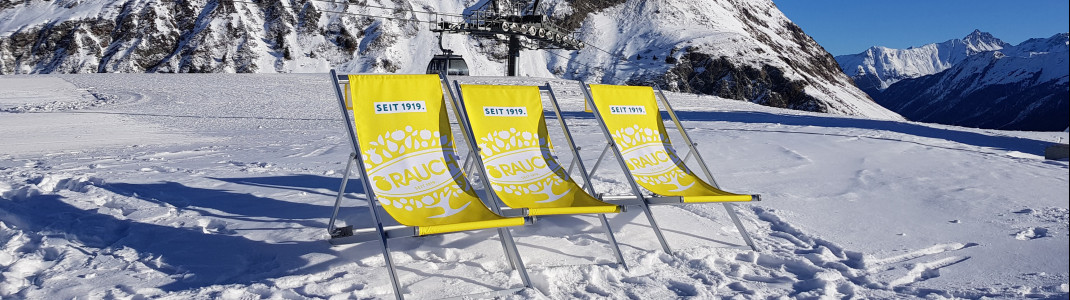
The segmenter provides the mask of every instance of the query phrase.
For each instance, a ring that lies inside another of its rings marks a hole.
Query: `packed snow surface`
[[[534,285],[518,292],[494,292],[521,286],[518,273],[510,268],[493,229],[391,241],[392,252],[407,298],[436,298],[456,296],[551,299],[576,298],[814,298],[825,297],[882,298],[1067,298],[1068,294],[1068,162],[1042,159],[1043,148],[1054,142],[1067,142],[1067,132],[1010,132],[782,110],[712,97],[668,94],[724,190],[761,194],[763,201],[735,206],[761,251],[746,249],[721,205],[655,206],[653,210],[675,253],[663,253],[638,208],[609,217],[629,268],[616,267],[599,220],[591,216],[541,217],[535,225],[512,229]],[[207,74],[93,74],[0,77],[0,298],[54,299],[81,298],[393,298],[377,242],[330,247],[325,228],[350,148],[327,74],[243,75]],[[606,142],[591,115],[583,112],[581,94],[574,81],[551,80],[587,166],[591,167]],[[356,178],[342,208],[343,222],[360,227],[372,225]],[[598,193],[626,194],[629,190],[616,164],[607,163],[593,177]],[[542,80],[473,77],[456,79],[470,83],[544,84]],[[558,119],[548,122],[559,140]]]

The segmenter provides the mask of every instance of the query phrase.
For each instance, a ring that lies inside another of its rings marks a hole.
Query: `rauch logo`
[[[454,172],[450,172],[450,167],[456,164],[451,157],[443,155],[441,149],[427,149],[422,151],[410,153],[387,162],[368,172],[379,195],[391,197],[411,197],[428,193],[444,187],[455,180]]]

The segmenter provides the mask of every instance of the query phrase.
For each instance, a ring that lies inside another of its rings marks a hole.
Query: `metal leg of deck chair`
[[[366,180],[361,180],[362,185],[368,198],[368,208],[375,224],[375,228],[379,235],[379,239],[384,258],[385,263],[389,273],[393,287],[396,299],[400,300],[404,299],[400,282],[397,276],[397,272],[390,253],[388,245],[388,240],[382,223],[377,210],[376,198],[371,188],[370,183]],[[362,178],[368,178],[363,162],[360,157],[355,153],[351,160],[356,162],[358,170],[361,172]]]
[[[327,228],[330,235],[334,235],[337,228],[335,226],[338,214],[340,210],[340,205],[344,195],[346,188],[347,183],[351,174],[351,170],[354,159],[355,153],[351,153],[348,159],[347,165],[338,192],[331,217]]]
[[[692,157],[693,153],[693,151],[689,151],[685,157],[682,160],[683,163],[686,164],[688,160]],[[701,163],[700,161],[699,163]]]
[[[628,167],[619,151],[612,139],[612,136],[605,125],[605,121],[601,117],[596,106],[593,101],[593,97],[583,82],[579,82],[580,88],[583,92],[585,96],[585,101],[592,111],[600,125],[602,131],[608,141],[606,148],[603,152],[603,157],[607,149],[613,148],[614,154],[621,169],[626,172],[626,178],[633,192],[637,199],[643,201],[641,206],[646,216],[649,223],[664,251],[669,254],[673,253],[655,220],[648,204],[643,196],[639,187],[633,177],[628,174]]]
[[[569,166],[566,172],[567,175],[568,173],[570,177],[572,173],[575,168],[576,164],[576,158],[572,158],[574,159],[571,162],[570,160]]]
[[[617,259],[619,265],[623,267],[625,270],[629,270],[629,269],[625,262],[617,241],[611,227],[605,214],[599,214],[600,219],[606,231],[607,238],[610,242],[613,251]]]
[[[510,265],[513,270],[517,270],[518,269],[516,264],[511,253],[511,249],[507,241],[505,233],[503,233],[502,228],[498,228],[497,230],[499,234],[499,239],[503,248],[503,250]]]
[[[401,285],[397,275],[396,268],[389,250],[388,241],[386,234],[376,208],[376,201],[374,196],[368,198],[368,207],[375,223],[376,230],[379,234],[379,238],[382,252],[383,252],[385,264],[388,270],[396,299],[400,300],[404,299]],[[361,180],[366,193],[371,194],[371,188],[366,180]],[[357,161],[362,174],[366,174],[363,168],[363,162]],[[354,160],[359,160],[359,157],[354,156]]]
[[[581,177],[584,181],[584,185],[580,189],[585,189],[590,195],[594,195],[595,191],[592,184],[579,153],[580,148],[576,146],[570,130],[568,130],[568,126],[560,112],[559,104],[551,86],[547,83],[545,87],[548,92],[555,115],[558,120],[569,147],[573,155],[573,159],[568,172],[571,173],[572,167],[578,165],[581,170]],[[605,214],[599,214],[600,219],[606,231],[607,238],[611,245],[619,265],[628,270],[622,254],[611,227]]]
[[[498,228],[499,236],[508,259],[515,270],[517,270],[525,287],[529,288],[533,287],[526,269],[520,256],[514,240],[508,228]]]
[[[599,167],[605,156],[608,152],[610,150],[610,146],[608,143],[603,149],[602,153],[600,154],[598,159],[591,170],[586,174],[593,174]],[[589,181],[585,182],[583,187],[580,187],[586,189],[591,183]]]
[[[472,155],[476,152],[470,151],[468,155],[466,155],[466,157],[462,165],[463,166],[462,170],[463,170],[465,174],[471,174],[471,168],[474,161],[474,159],[472,159]]]
[[[343,119],[346,124],[351,144],[354,150],[347,165],[347,171],[343,178],[342,188],[336,202],[340,201],[350,174],[350,167],[355,163],[362,177],[361,183],[367,196],[368,207],[375,223],[375,227],[378,234],[386,266],[388,270],[396,299],[401,300],[404,298],[402,292],[400,283],[390,254],[386,235],[376,209],[376,198],[374,192],[366,178],[368,178],[363,162],[359,153],[361,152],[354,127],[346,108],[346,97],[340,88],[337,73],[332,69],[330,72],[332,79],[335,92],[340,104],[340,108],[343,115]]]
[[[752,250],[756,252],[761,252],[751,238],[749,234],[743,226],[734,209],[734,204],[725,202],[723,205],[734,224],[746,243]]]
[[[459,94],[454,94],[454,90],[450,88],[449,82],[444,73],[440,73],[442,87],[448,92],[443,96],[447,97],[451,105],[453,105],[455,115],[466,139],[468,140],[472,147],[470,154],[474,165],[479,169],[479,173],[490,200],[489,207],[495,214],[502,215],[502,208],[497,204],[501,201],[493,191],[487,175],[487,171],[482,159],[478,154],[481,150],[475,144],[475,137],[471,130],[467,125],[469,121],[462,105],[463,99],[459,93],[460,89],[460,84],[456,81],[453,82]],[[514,240],[508,228],[498,228],[499,236],[506,254],[513,268],[518,271],[520,275],[525,287],[531,288],[532,286],[530,279],[520,256]]]
[[[655,220],[651,211],[649,205],[644,203],[641,207],[646,215],[647,219],[664,251],[669,254],[673,253]]]
[[[381,240],[382,250],[384,255],[384,259],[390,276],[393,287],[395,298],[399,300],[403,300],[404,298],[401,288],[400,282],[397,276],[394,263],[392,261],[391,255],[387,244],[387,240],[385,236],[381,236]],[[373,211],[376,208],[372,207]]]

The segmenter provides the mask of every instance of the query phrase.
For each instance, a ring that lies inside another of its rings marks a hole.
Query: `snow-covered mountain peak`
[[[933,74],[943,71],[975,54],[1003,49],[1010,45],[988,33],[979,30],[975,30],[961,39],[954,39],[939,43],[933,43],[905,49],[898,49],[879,46],[872,47],[858,54],[837,56],[836,59],[845,73],[852,78],[858,87],[870,94],[874,91],[880,91],[901,80]]]
[[[1021,130],[1060,130],[1067,127],[1068,119],[1066,112],[1070,107],[1067,91],[1070,80],[1070,46],[1070,39],[1066,33],[1060,33],[1048,38],[1034,38],[1013,46],[1007,45],[1000,49],[975,53],[954,64],[948,69],[934,74],[901,80],[881,91],[871,91],[870,95],[883,105],[915,121],[930,122],[974,127]],[[856,76],[857,80],[868,75]]]
[[[990,33],[981,31],[977,28],[973,32],[961,39],[961,42],[968,48],[970,52],[977,53],[981,52],[999,50],[1011,45],[995,37]],[[955,41],[953,40],[948,42]]]
[[[1070,35],[1067,33],[1059,33],[1047,38],[1033,38],[1025,41],[1014,47],[1001,51],[1008,55],[1026,57],[1046,53],[1065,53],[1070,52]]]

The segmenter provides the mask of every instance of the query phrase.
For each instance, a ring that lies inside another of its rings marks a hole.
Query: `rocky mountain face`
[[[485,4],[486,0],[370,0],[355,2],[316,0],[24,0],[0,0],[0,74],[124,72],[235,72],[239,73],[324,72],[332,68],[345,72],[422,73],[431,57],[438,52],[438,37],[428,30],[428,22],[451,17],[435,13],[463,13]],[[903,118],[877,105],[839,70],[834,59],[767,0],[547,0],[538,8],[561,26],[573,30],[589,45],[580,51],[530,50],[521,53],[521,75],[555,77],[613,84],[656,84],[670,90],[710,94],[779,107],[892,119]],[[473,75],[504,75],[506,48],[501,41],[462,35],[446,35],[441,43],[467,59]]]
[[[9,1],[2,6],[0,35],[5,37],[0,44],[0,70],[3,74],[123,72],[235,72],[239,73],[295,71],[308,64],[317,64],[325,70],[328,64],[364,63],[374,65],[381,71],[392,70],[389,61],[358,58],[373,57],[399,34],[418,30],[407,22],[381,23],[369,18],[335,14],[327,15],[320,11],[331,10],[343,11],[346,4],[262,0],[255,3],[226,0],[158,1],[106,1]],[[375,28],[389,25],[389,30]],[[363,12],[352,8],[353,13]]]
[[[1014,130],[1059,131],[1066,129],[1070,123],[1070,55],[1068,34],[1064,33],[1044,39],[1030,39],[1016,46],[1006,46],[1000,50],[983,52],[971,55],[942,72],[911,79],[903,79],[872,95],[880,104],[901,114],[911,120],[983,128]]]
[[[976,30],[962,39],[953,39],[940,43],[936,43],[905,49],[896,49],[877,46],[872,47],[861,53],[850,55],[843,55],[834,57],[844,72],[851,77],[857,86],[870,95],[883,90],[900,80],[919,77],[934,74],[945,70],[976,54],[1003,49],[1010,45],[988,33]]]
[[[567,56],[557,55],[548,57],[549,71],[558,76],[602,83],[655,84],[671,90],[715,95],[727,98],[745,100],[772,106],[814,111],[867,116],[886,119],[903,119],[871,101],[865,93],[852,86],[851,81],[838,68],[833,57],[780,12],[771,1],[727,0],[697,1],[675,0],[607,0],[591,5],[583,1],[547,1],[548,15],[581,22],[574,21],[584,39],[594,47]]]

